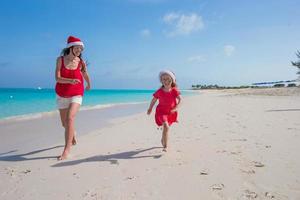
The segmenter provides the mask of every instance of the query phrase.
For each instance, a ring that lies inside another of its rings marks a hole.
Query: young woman
[[[56,78],[56,86],[55,88],[57,96],[57,106],[59,110],[61,119],[62,125],[65,129],[65,146],[62,154],[57,158],[60,160],[66,159],[70,152],[71,146],[76,144],[76,139],[75,134],[74,123],[75,117],[82,103],[82,99],[84,92],[84,80],[87,82],[85,90],[89,90],[91,86],[90,81],[85,62],[82,60],[81,55],[84,48],[83,42],[78,38],[69,35],[67,42],[67,47],[62,51],[61,56],[57,58],[55,78]]]

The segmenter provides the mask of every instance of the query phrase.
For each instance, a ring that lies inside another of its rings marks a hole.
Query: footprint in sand
[[[98,195],[97,192],[93,191],[87,190],[88,191],[83,194],[82,195],[83,199],[90,199],[90,198],[94,199],[98,199]]]
[[[241,199],[248,199],[246,200],[252,199],[256,199],[258,196],[258,194],[254,192],[249,190],[245,190],[241,197],[243,198]]]
[[[6,174],[11,175],[9,176],[13,177],[17,176],[17,172],[20,176],[20,174],[24,174],[26,175],[32,172],[32,171],[31,169],[27,169],[23,171],[19,171],[15,169],[7,167],[6,169],[5,167],[6,173]]]
[[[240,138],[242,139],[231,139],[231,141],[239,141],[244,142],[248,140],[244,138]]]
[[[263,167],[266,166],[262,163],[258,161],[255,161],[253,162],[255,167]]]
[[[6,173],[6,174],[11,175],[9,176],[14,177],[16,174],[16,170],[12,168],[8,167],[6,169],[5,167]]]
[[[271,194],[273,193],[267,192],[265,193],[265,197],[267,197],[269,199],[275,199],[275,195]]]
[[[131,176],[124,179],[127,180],[133,180],[137,178],[135,176]]]
[[[224,196],[223,192],[224,186],[225,188],[224,184],[220,183],[221,184],[215,184],[211,186],[212,189],[214,193],[213,192],[213,196],[215,196],[219,199],[226,199]]]
[[[255,174],[255,170],[251,169],[241,169],[242,172],[248,174]]]
[[[209,174],[209,170],[207,169],[203,169],[200,171],[200,175],[208,175]]]
[[[74,172],[73,174],[74,178],[80,179],[78,178],[80,178],[78,174]]]
[[[216,153],[226,153],[228,151],[224,150],[217,150]]]
[[[212,190],[223,190],[224,186],[225,188],[224,184],[220,183],[222,184],[215,184],[211,186]]]
[[[26,174],[27,174],[31,172],[31,170],[29,169],[25,169],[27,170],[20,172]]]
[[[237,155],[243,153],[240,151],[231,151],[230,154],[233,155]]]
[[[226,114],[226,115],[232,118],[236,118],[236,116],[229,113]]]

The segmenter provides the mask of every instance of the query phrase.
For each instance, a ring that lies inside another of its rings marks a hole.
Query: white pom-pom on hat
[[[73,36],[69,36],[67,42],[67,48],[78,45],[82,46],[84,49],[84,44],[83,43],[80,39]]]

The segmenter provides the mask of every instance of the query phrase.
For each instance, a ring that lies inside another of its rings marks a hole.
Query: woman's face
[[[171,75],[170,77],[168,74],[165,74],[161,76],[161,79],[163,86],[168,88],[171,87],[172,81]]]
[[[82,46],[78,45],[74,46],[73,46],[72,50],[73,48],[73,53],[75,56],[79,56],[83,50]]]

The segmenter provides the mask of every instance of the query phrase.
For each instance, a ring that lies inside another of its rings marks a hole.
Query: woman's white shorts
[[[72,103],[76,103],[80,105],[82,104],[82,96],[78,95],[80,96],[75,96],[67,98],[61,97],[57,95],[56,101],[57,103],[57,108],[60,109],[64,109],[69,108],[70,104]]]

